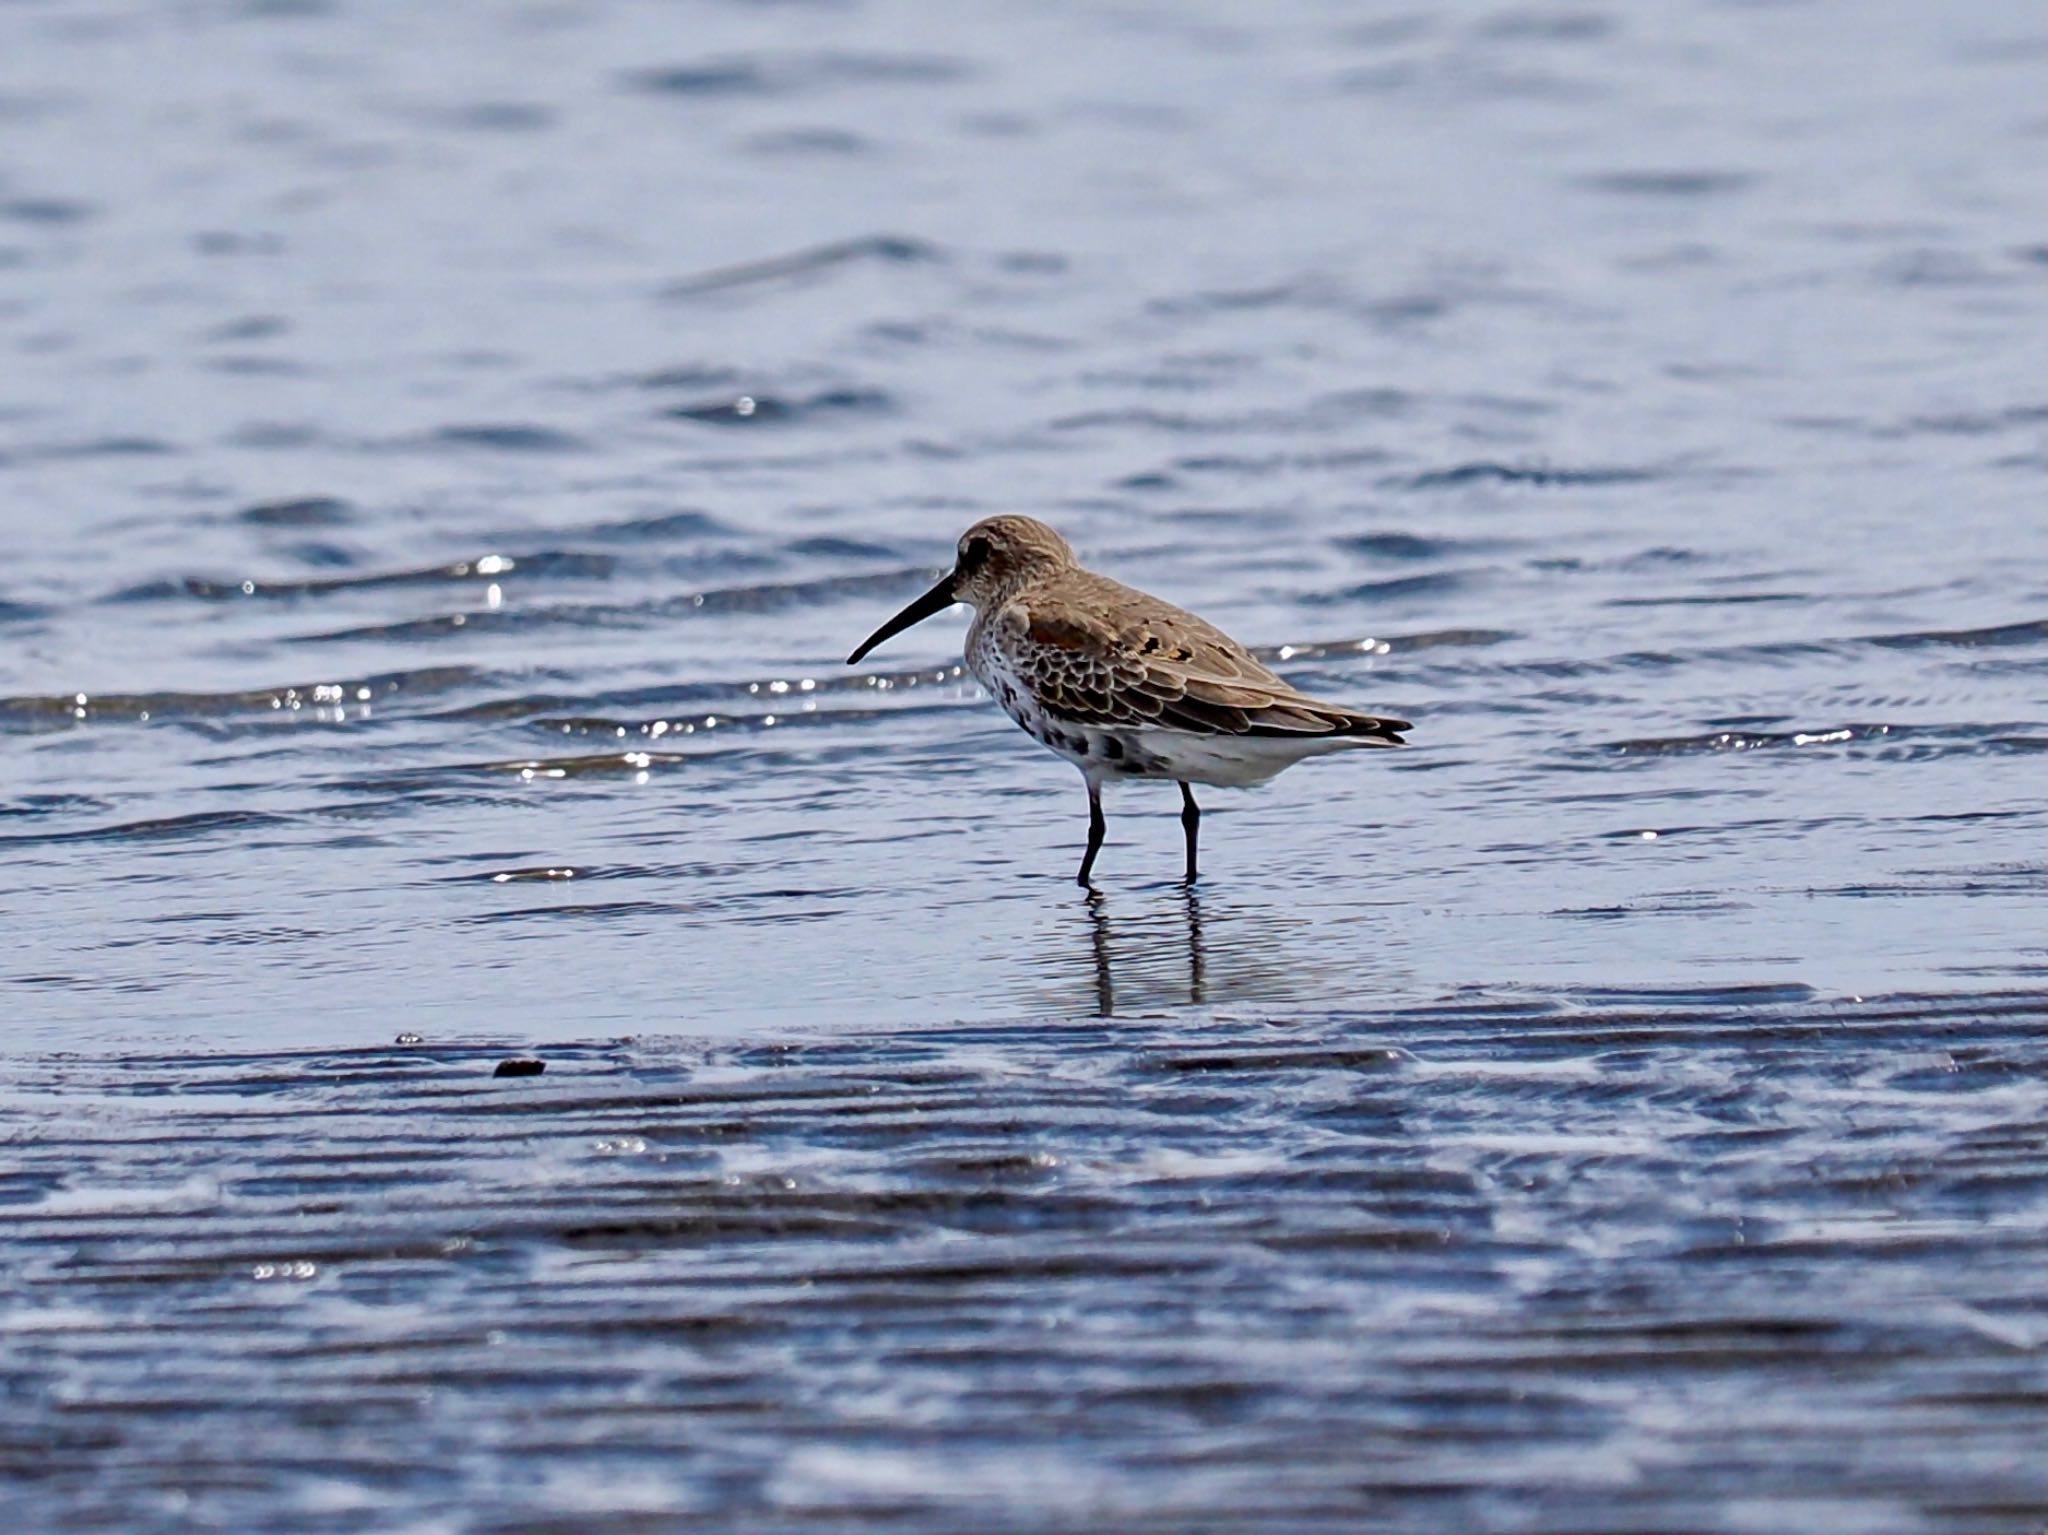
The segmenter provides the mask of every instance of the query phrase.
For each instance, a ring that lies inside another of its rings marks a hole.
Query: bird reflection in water
[[[1094,891],[1043,913],[1043,926],[1016,951],[1030,954],[1028,964],[1010,972],[1058,1015],[1132,1016],[1141,1011],[1190,1006],[1222,1006],[1347,995],[1359,985],[1355,945],[1318,941],[1310,916],[1296,908],[1265,905],[1236,890],[1205,892],[1177,883]]]
[[[1100,889],[1091,888],[1085,898],[1092,943],[1097,1016],[1115,1016],[1115,968],[1112,923],[1107,898]],[[1186,1001],[1194,1005],[1208,1002],[1207,962],[1200,896],[1190,884],[1179,888],[1177,905],[1184,920],[1186,963]],[[1149,978],[1158,983],[1161,954],[1156,950],[1149,957]],[[1142,924],[1148,937],[1156,936],[1157,919]]]

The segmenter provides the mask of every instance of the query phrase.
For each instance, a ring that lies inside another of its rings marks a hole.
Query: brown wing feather
[[[1073,723],[1179,729],[1203,734],[1396,736],[1408,723],[1367,715],[1304,695],[1273,673],[1230,637],[1198,617],[1091,572],[1075,572],[1063,580],[1021,595],[997,616],[1007,660],[1051,712]]]

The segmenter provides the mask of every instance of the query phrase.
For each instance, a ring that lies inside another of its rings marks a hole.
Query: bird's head
[[[1072,549],[1056,531],[1038,520],[1022,515],[1006,514],[984,519],[970,527],[959,539],[954,566],[943,579],[876,630],[847,659],[853,665],[881,642],[961,601],[985,613],[1016,593],[1077,564]]]

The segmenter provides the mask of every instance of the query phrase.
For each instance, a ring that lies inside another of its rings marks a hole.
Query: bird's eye
[[[991,546],[988,538],[976,536],[967,540],[961,550],[960,561],[962,569],[968,572],[976,571],[986,563],[991,553]]]

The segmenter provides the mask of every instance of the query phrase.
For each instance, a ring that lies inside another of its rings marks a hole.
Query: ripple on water
[[[2043,749],[2041,739],[2009,724],[1949,725],[1917,725],[1893,723],[1860,723],[1775,731],[1722,729],[1699,735],[1636,739],[1610,743],[1609,749],[1620,755],[1661,756],[1791,750],[1884,748],[1872,754],[1893,761],[1932,761],[1954,756],[2035,752]]]
[[[905,266],[940,262],[945,255],[937,246],[920,239],[891,234],[876,234],[820,245],[781,256],[769,257],[704,272],[671,283],[663,292],[670,300],[689,300],[706,294],[820,275],[851,264],[874,263],[889,266]]]
[[[252,504],[235,513],[239,520],[252,526],[291,529],[341,527],[357,520],[359,514],[350,503],[340,498],[324,495]]]
[[[1537,487],[1591,487],[1638,484],[1659,478],[1657,470],[1633,467],[1566,467],[1537,464],[1510,464],[1493,461],[1473,461],[1394,478],[1388,482],[1390,488],[1421,490],[1457,488],[1482,482]]]
[[[574,550],[543,550],[515,555],[490,554],[437,566],[330,577],[281,580],[249,578],[224,580],[194,576],[149,582],[112,593],[108,602],[146,602],[181,596],[217,601],[241,598],[292,599],[377,590],[381,588],[501,581],[516,575],[523,581],[550,579],[602,579],[612,574],[617,564],[615,556]]]
[[[896,403],[888,393],[879,389],[833,388],[805,396],[780,396],[772,394],[747,394],[672,407],[663,412],[669,418],[718,425],[749,426],[790,423],[843,416],[872,416],[893,412]]]
[[[574,434],[553,428],[525,423],[482,423],[445,426],[435,429],[428,440],[431,445],[461,448],[474,448],[513,453],[568,453],[585,451],[589,445]]]
[[[965,61],[941,55],[829,51],[810,53],[776,51],[712,58],[692,63],[639,71],[626,78],[631,88],[657,95],[691,98],[738,96],[811,95],[830,88],[870,85],[940,85],[956,83],[971,73]]]
[[[412,669],[338,681],[214,693],[169,692],[85,694],[0,698],[0,732],[63,729],[86,723],[141,723],[228,719],[243,715],[284,715],[338,723],[365,715],[372,706],[381,710],[463,687],[479,679],[476,669],[461,666]]]
[[[330,644],[369,641],[400,644],[474,637],[483,634],[533,634],[552,629],[622,629],[663,627],[679,618],[720,618],[769,614],[908,591],[920,584],[930,584],[935,570],[897,570],[784,582],[761,582],[709,588],[629,603],[554,603],[482,608],[290,636],[291,643]],[[427,573],[428,581],[468,580],[473,571],[460,577],[443,572]],[[315,583],[319,586],[357,584],[353,582]],[[589,561],[602,562],[608,557],[590,556]]]
[[[1867,643],[1889,649],[1910,649],[1926,647],[1947,647],[1976,648],[2032,645],[2048,642],[2048,619],[2038,619],[1970,629],[1913,631],[1869,636]]]

